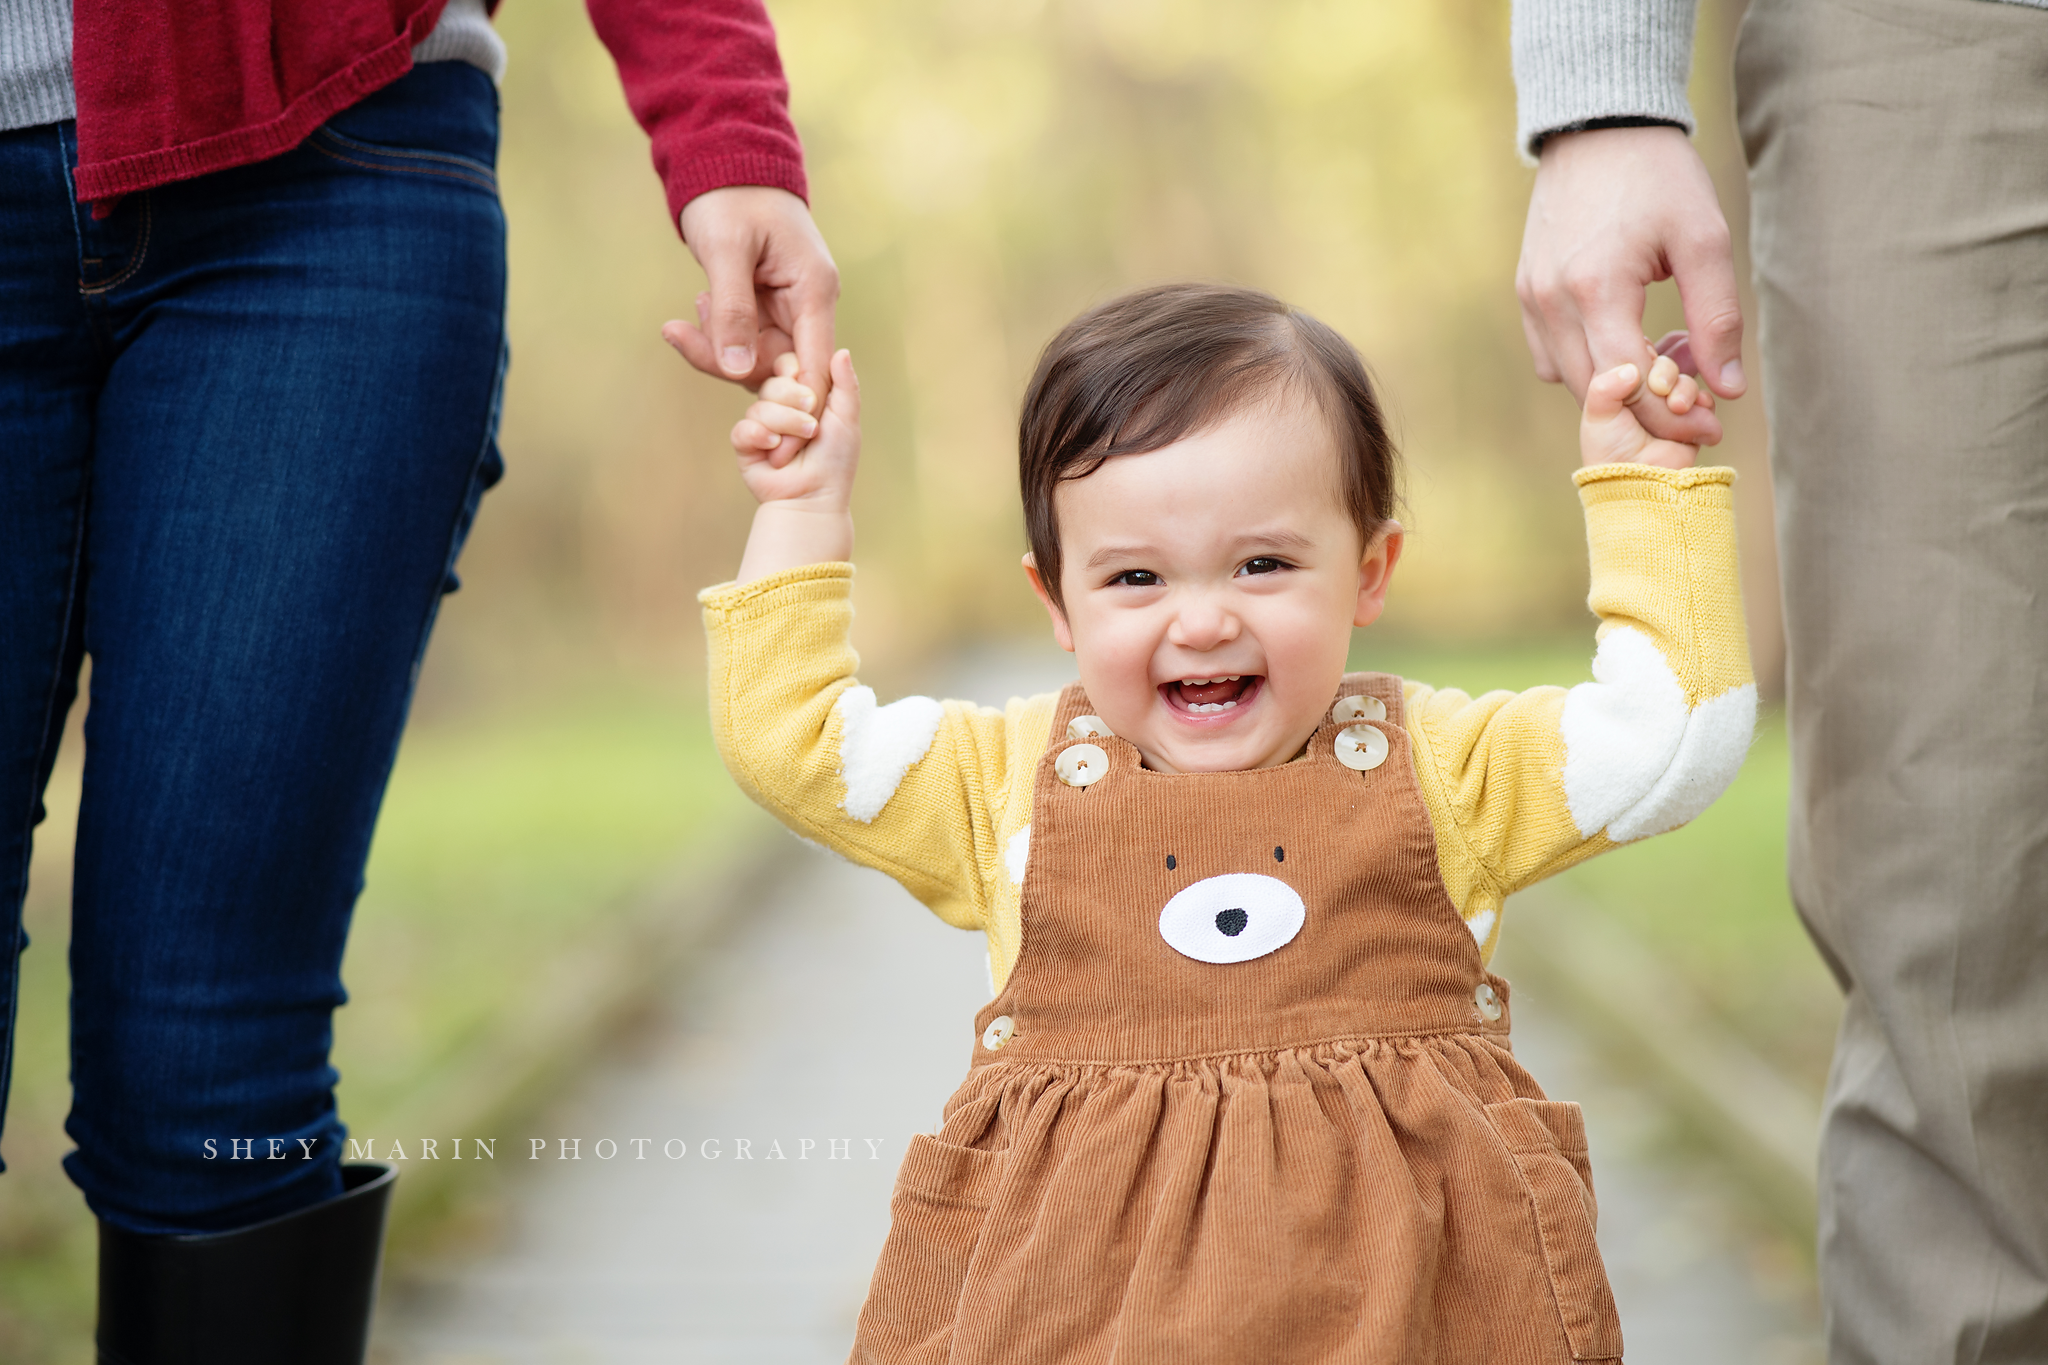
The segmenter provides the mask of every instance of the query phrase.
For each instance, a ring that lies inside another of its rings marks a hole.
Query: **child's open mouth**
[[[1226,675],[1209,678],[1193,678],[1162,684],[1159,690],[1169,706],[1177,710],[1199,715],[1216,715],[1234,710],[1254,697],[1264,680],[1258,675]]]

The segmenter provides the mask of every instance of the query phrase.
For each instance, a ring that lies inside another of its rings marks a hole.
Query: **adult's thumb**
[[[759,326],[754,282],[755,256],[737,242],[730,247],[708,253],[704,261],[711,299],[709,316],[703,321],[721,371],[737,380],[752,374],[756,363],[756,343]]]
[[[1714,235],[1673,254],[1671,263],[1685,313],[1691,358],[1702,381],[1724,398],[1738,398],[1747,387],[1740,360],[1744,325],[1729,244],[1725,235]]]

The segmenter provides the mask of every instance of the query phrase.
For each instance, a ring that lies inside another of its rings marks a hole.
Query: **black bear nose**
[[[1215,918],[1216,927],[1224,936],[1234,937],[1243,932],[1248,923],[1248,914],[1243,908],[1231,908],[1218,913]]]

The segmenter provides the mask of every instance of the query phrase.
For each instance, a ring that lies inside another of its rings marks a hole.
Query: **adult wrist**
[[[1689,133],[1687,126],[1673,119],[1647,115],[1619,115],[1583,119],[1534,134],[1529,141],[1529,153],[1540,160],[1545,144],[1558,137],[1577,133],[1623,129],[1671,127],[1682,133]]]

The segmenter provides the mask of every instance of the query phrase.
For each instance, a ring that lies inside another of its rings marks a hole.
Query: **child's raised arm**
[[[1028,773],[1044,749],[1054,700],[1013,701],[1005,712],[914,696],[884,706],[856,677],[858,659],[850,642],[853,529],[848,504],[859,453],[859,381],[843,349],[831,361],[832,388],[818,422],[806,414],[813,397],[786,356],[731,434],[742,478],[759,503],[737,578],[700,593],[707,630],[710,708],[720,754],[743,791],[804,837],[892,876],[952,925],[990,930],[993,970],[1006,971],[1020,939],[1015,882],[1009,872],[1020,830],[1030,819]]]
[[[777,359],[774,375],[762,384],[759,397],[730,434],[744,482],[759,503],[736,581],[744,583],[803,565],[850,560],[854,540],[849,498],[859,459],[859,388],[848,350],[835,353],[830,368],[832,386],[821,420],[808,415],[816,397],[796,380],[796,358],[792,352]],[[775,453],[786,435],[806,442],[795,455],[778,460]]]
[[[1702,811],[1733,778],[1750,741],[1756,704],[1739,592],[1730,469],[1693,469],[1697,447],[1649,437],[1627,404],[1647,391],[1679,413],[1709,399],[1669,361],[1660,361],[1645,380],[1632,364],[1595,376],[1588,388],[1580,433],[1584,467],[1576,477],[1587,521],[1590,577],[1588,604],[1601,620],[1591,683],[1476,696],[1409,684],[1409,728],[1416,741],[1418,778],[1440,834],[1440,863],[1448,890],[1484,949],[1492,942],[1505,896],[1606,848],[1673,828]]]

